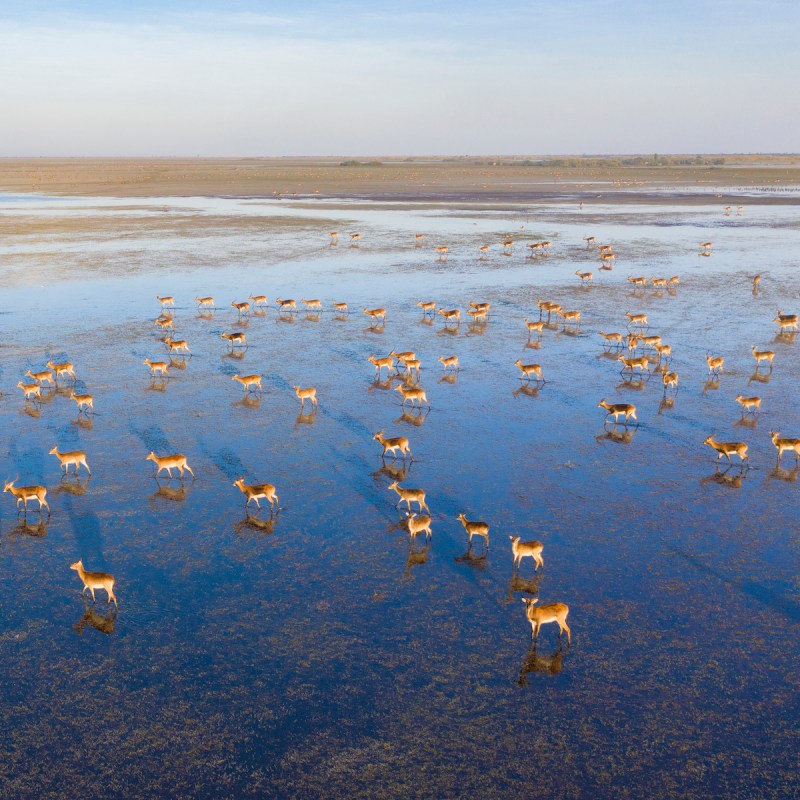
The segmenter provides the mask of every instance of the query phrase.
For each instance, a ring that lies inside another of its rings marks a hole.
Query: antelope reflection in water
[[[765,384],[770,383],[771,379],[771,371],[765,372],[760,371],[757,366],[757,368],[749,378],[748,381],[748,386],[754,382]]]
[[[93,606],[91,606],[84,597],[84,612],[81,618],[77,623],[73,625],[73,629],[81,636],[85,628],[90,627],[104,634],[109,635],[114,633],[117,614],[117,607],[110,608],[105,614],[97,612]]]
[[[515,599],[514,595],[517,593],[532,595],[538,595],[539,589],[539,584],[542,573],[538,573],[534,577],[528,578],[523,577],[515,570],[509,582],[508,591],[505,599],[506,603],[512,603]]]
[[[150,497],[151,501],[155,501],[159,497],[174,502],[182,502],[186,499],[188,490],[185,484],[178,477],[179,484],[177,487],[170,484],[171,479],[167,478],[160,478],[153,476],[157,487],[156,491]]]
[[[91,476],[76,476],[74,473],[62,475],[60,482],[52,491],[53,496],[59,496],[63,494],[67,494],[81,497],[86,495]]]
[[[417,427],[421,427],[424,423],[427,416],[430,412],[430,408],[424,409],[419,407],[415,411],[414,409],[404,411],[401,416],[394,420],[395,423],[400,423],[402,422]]]
[[[438,384],[445,383],[452,385],[454,385],[458,382],[459,372],[445,372],[440,375],[437,381]]]
[[[519,678],[517,682],[518,686],[528,686],[527,676],[532,673],[555,675],[562,673],[562,662],[569,649],[569,645],[563,647],[563,643],[560,639],[556,650],[549,655],[544,655],[538,652],[538,640],[533,640],[530,645],[521,665]]]
[[[15,527],[9,531],[9,537],[14,536],[25,536],[35,538],[44,538],[47,534],[47,523],[49,519],[39,515],[36,522],[29,522],[27,516],[27,512],[23,511],[21,515],[18,515],[18,521]]]
[[[234,530],[240,535],[247,530],[253,530],[266,535],[272,534],[277,520],[277,512],[270,512],[269,516],[262,518],[257,511],[252,511],[246,508],[246,515],[244,519],[234,524]]]
[[[620,444],[630,444],[638,427],[629,428],[625,428],[621,431],[617,430],[616,426],[612,426],[611,429],[606,429],[605,433],[595,436],[596,442],[601,443],[605,441],[609,441]]]
[[[793,483],[797,482],[800,471],[800,465],[795,465],[793,468],[789,469],[777,466],[767,474],[767,480],[779,480],[789,483]]]
[[[517,389],[512,392],[513,397],[517,399],[520,395],[532,398],[537,398],[543,386],[540,384],[522,383]]]
[[[316,423],[317,407],[313,405],[308,411],[304,411],[302,407],[295,420],[295,426],[300,425],[308,425],[312,426]]]
[[[404,573],[404,577],[410,579],[414,576],[411,575],[411,567],[426,564],[428,560],[428,555],[431,545],[429,541],[423,548],[416,548],[413,540],[410,545],[409,552],[406,561]]]
[[[472,552],[472,542],[470,541],[466,552],[462,555],[454,558],[455,563],[465,563],[474,568],[483,569],[487,566],[488,560],[488,547],[481,547],[482,551],[480,555],[477,555]]]
[[[237,400],[232,402],[232,407],[239,407],[252,409],[256,409],[260,408],[262,396],[254,393],[246,393]]]
[[[405,480],[411,470],[411,463],[399,462],[390,462],[383,462],[383,464],[379,469],[372,473],[372,477],[378,482],[382,482],[384,478],[389,478],[390,482],[397,481],[398,483]]]
[[[740,489],[750,467],[743,464],[738,466],[731,465],[723,469],[717,466],[714,473],[700,480],[700,484],[703,486],[713,482],[723,486]]]
[[[709,393],[707,392],[719,390],[721,381],[720,377],[717,373],[705,381],[703,389],[701,394],[704,396]]]
[[[145,391],[151,391],[166,392],[168,383],[165,376],[156,377],[155,375],[150,378],[149,384],[145,387]]]

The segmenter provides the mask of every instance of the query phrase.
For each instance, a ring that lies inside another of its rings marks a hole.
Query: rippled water
[[[219,200],[173,201],[5,202],[2,217],[49,222],[50,234],[10,233],[0,245],[3,341],[0,365],[2,476],[47,486],[53,517],[16,517],[10,495],[0,497],[1,784],[7,797],[320,797],[509,797],[532,791],[555,797],[789,797],[798,795],[798,472],[789,454],[777,468],[769,430],[798,437],[798,344],[776,336],[775,310],[796,313],[800,304],[800,220],[796,208],[771,206],[724,218],[718,206],[488,208]],[[595,331],[624,330],[624,311],[647,312],[652,330],[671,344],[681,385],[673,403],[665,402],[660,380],[626,383]],[[375,382],[367,356],[415,349],[432,410],[404,415],[392,385]],[[50,358],[75,361],[79,388],[95,395],[96,416],[80,417],[65,391],[48,391],[40,405],[23,402],[15,382]],[[187,339],[194,356],[176,361],[168,381],[150,381],[142,359],[165,357],[156,326],[156,293],[176,295],[176,337]],[[433,517],[431,541],[411,544],[388,483],[425,488]],[[241,326],[228,302],[259,294],[323,299],[322,314],[279,315],[274,307]],[[570,648],[546,625],[534,650],[520,599],[569,603]],[[142,226],[123,240],[107,233],[131,214],[214,218],[202,238]],[[536,316],[539,295],[583,311],[580,332],[554,327],[528,344],[523,318]],[[119,613],[82,601],[73,561],[115,574]],[[710,434],[749,443],[752,469],[718,469],[703,439]],[[234,479],[276,484],[281,511],[247,514]],[[185,452],[197,480],[156,480],[145,455]],[[543,541],[545,569],[512,571],[509,534]],[[379,429],[411,439],[413,463],[382,462],[373,434]],[[54,446],[86,450],[93,476],[60,480]],[[636,403],[640,424],[627,430],[605,425],[597,401]],[[430,298],[463,311],[458,329],[424,320],[415,302]],[[674,293],[631,290],[626,275],[682,276]],[[580,237],[590,233],[616,246],[618,266],[606,273]],[[491,524],[491,541],[469,545],[457,513]],[[541,363],[547,382],[539,389],[520,383],[514,360]],[[245,327],[250,346],[241,359],[231,357],[219,333]],[[736,394],[761,394],[764,412],[756,422],[740,417]],[[293,384],[317,386],[319,412],[300,414]],[[264,395],[247,400],[232,375],[262,373]],[[472,326],[464,310],[469,300],[493,302],[488,325]],[[273,218],[273,227],[238,239],[230,232],[250,216]],[[774,371],[754,373],[753,344],[776,350]],[[525,239],[552,238],[551,256],[526,259]],[[454,382],[445,381],[437,357],[456,353],[463,366]],[[386,329],[369,328],[363,306],[386,305]],[[727,358],[720,382],[706,381],[708,352]],[[191,300],[196,295],[215,294],[219,309],[205,319]],[[580,288],[577,270],[594,269],[596,286]],[[697,242],[713,238],[714,256],[698,258]],[[518,238],[513,256],[502,256],[498,239]],[[339,247],[328,247],[329,225],[342,226]],[[27,268],[44,277],[36,286],[19,283]],[[348,247],[346,230],[364,231],[359,248]],[[337,319],[333,301],[349,301],[352,313]],[[447,263],[435,260],[439,242],[451,246]],[[764,275],[758,296],[750,292],[755,272]],[[414,248],[413,232],[426,231],[425,247]],[[483,240],[493,246],[485,261],[475,249]]]

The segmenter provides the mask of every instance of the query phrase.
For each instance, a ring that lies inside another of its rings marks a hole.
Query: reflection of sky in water
[[[789,207],[747,208],[744,218],[722,218],[720,208],[593,207],[584,218],[563,207],[498,212],[430,207],[402,211],[339,203],[317,210],[280,203],[175,201],[169,215],[295,215],[325,224],[298,235],[314,240],[306,251],[247,250],[273,235],[229,246],[222,228],[199,240],[141,235],[142,268],[131,275],[4,289],[0,416],[4,476],[46,483],[54,513],[45,530],[19,526],[9,497],[0,496],[0,656],[4,660],[2,750],[11,797],[79,781],[89,796],[113,784],[122,795],[197,794],[196,786],[225,786],[231,795],[464,796],[498,788],[518,794],[535,780],[550,797],[636,793],[645,780],[653,796],[703,796],[723,782],[729,794],[791,795],[795,775],[798,636],[797,474],[788,456],[777,470],[768,430],[798,436],[798,344],[775,340],[774,310],[799,311],[797,211]],[[616,362],[603,356],[596,330],[619,330],[625,311],[644,311],[672,349],[681,384],[673,407],[665,405],[657,374],[640,388],[623,382]],[[372,433],[409,436],[416,457],[404,485],[425,487],[434,518],[432,548],[410,551]],[[14,386],[28,367],[40,369],[48,356],[75,360],[82,389],[95,393],[98,412],[90,427],[63,394],[48,393],[41,407],[25,406]],[[432,410],[423,420],[401,413],[398,394],[373,383],[369,354],[416,349]],[[240,327],[229,301],[264,292],[275,297],[321,298],[327,309],[318,317],[253,316],[246,328],[251,345],[242,360],[228,357],[219,333]],[[187,339],[195,357],[175,364],[165,385],[150,382],[141,359],[165,356],[154,325],[157,293],[177,296],[176,337]],[[520,596],[539,587],[541,602],[568,601],[574,645],[558,652],[552,625],[533,654]],[[527,346],[523,321],[541,294],[584,312],[581,336],[546,329],[539,348]],[[421,321],[415,301],[429,297],[463,310],[468,300],[491,300],[495,313],[484,332],[463,322],[455,335]],[[110,634],[104,602],[86,611],[70,562],[114,572],[121,609]],[[283,512],[247,519],[234,479],[276,483]],[[752,471],[718,470],[703,440],[709,433],[750,443]],[[196,482],[156,484],[144,455],[183,451],[198,475]],[[536,583],[529,562],[513,577],[508,534],[543,540],[546,569]],[[637,404],[641,423],[630,438],[603,427],[601,398]],[[86,449],[94,477],[58,483],[58,464],[48,449]],[[131,201],[67,201],[73,219],[134,214]],[[676,294],[632,291],[627,274],[682,276]],[[492,525],[488,556],[477,542],[469,554],[458,512]],[[607,274],[580,237],[591,233],[615,244],[620,263]],[[360,248],[327,247],[328,219],[366,232]],[[763,395],[764,415],[753,428],[743,423],[733,398],[739,393]],[[769,345],[779,354],[769,384],[753,371],[750,344]],[[314,418],[299,416],[292,385],[316,385],[321,405]],[[546,386],[522,391],[513,361],[542,363]],[[248,405],[231,375],[263,373],[265,396]],[[54,233],[51,252],[89,254],[93,243],[66,234]],[[39,258],[12,238],[2,244],[4,269]],[[523,256],[525,235],[552,238],[553,255],[532,261]],[[125,249],[114,238],[95,244],[113,270],[126,269]],[[360,308],[381,303],[389,309],[385,332],[370,331]],[[442,381],[437,356],[459,354],[463,366],[455,385]],[[719,386],[706,382],[706,352],[726,355]],[[210,320],[198,317],[191,297],[215,294],[219,307]],[[203,263],[176,271],[169,250],[203,254]],[[515,255],[504,258],[495,242],[518,231]],[[352,315],[339,321],[327,308],[337,299],[351,302]],[[580,289],[574,270],[594,269],[596,287]],[[431,247],[441,239],[452,245],[449,261],[438,263]],[[473,245],[483,237],[495,247],[482,262]],[[714,256],[698,258],[697,242],[714,239]],[[763,272],[762,293],[753,298],[749,279]],[[428,232],[425,248],[414,249],[416,231]],[[60,201],[44,212],[59,217]]]

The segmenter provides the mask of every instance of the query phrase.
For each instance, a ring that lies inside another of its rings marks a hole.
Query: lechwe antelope
[[[175,340],[169,337],[164,337],[160,340],[167,346],[169,353],[182,353],[191,355],[191,352],[186,341],[182,339],[178,340]]]
[[[707,363],[709,372],[712,375],[720,373],[723,367],[724,363],[724,358],[720,356],[713,357],[715,356],[708,355],[706,358]]]
[[[250,295],[249,299],[252,303],[254,307],[265,307],[269,305],[268,300],[266,295]]]
[[[276,299],[276,302],[281,312],[288,310],[292,311],[296,309],[296,303],[294,299],[288,299],[284,300],[280,299]]]
[[[70,399],[76,402],[77,408],[79,412],[90,409],[94,412],[93,401],[93,396],[89,394],[80,394],[76,395],[73,390],[70,394]]]
[[[602,331],[598,331],[599,335],[604,338],[606,345],[613,345],[611,344],[622,346],[623,342],[622,334],[617,332],[618,333],[605,333]]]
[[[60,468],[64,470],[68,475],[70,463],[74,466],[74,472],[76,475],[81,465],[84,466],[89,474],[92,475],[87,461],[85,452],[80,451],[60,452],[56,446],[51,449],[48,453],[56,456],[60,462]]]
[[[800,458],[800,439],[796,438],[780,438],[780,433],[771,431],[770,434],[772,442],[778,450],[778,460],[779,462],[784,451],[794,452],[796,461]]]
[[[154,320],[153,324],[159,326],[163,331],[168,329],[170,330],[174,330],[174,322],[172,317],[168,317],[160,316]]]
[[[164,375],[169,375],[167,362],[161,361],[153,361],[149,359],[144,359],[143,364],[149,367],[152,376],[156,376],[157,374]]]
[[[236,487],[246,496],[245,506],[249,505],[251,500],[255,500],[257,507],[260,508],[259,497],[269,501],[271,509],[279,502],[275,486],[270,484],[254,485],[248,485],[244,483],[244,478],[238,478],[232,485]]]
[[[156,465],[156,476],[158,476],[162,470],[166,469],[171,479],[171,468],[177,468],[181,477],[186,469],[194,478],[194,473],[191,467],[188,465],[186,456],[182,454],[178,454],[160,457],[155,455],[152,450],[148,455],[145,460],[153,461]]]
[[[607,412],[606,418],[613,416],[615,424],[620,416],[624,416],[626,426],[630,418],[638,422],[636,414],[636,407],[632,404],[623,403],[617,404],[611,404],[604,400],[598,403],[598,407],[604,408]]]
[[[616,257],[614,253],[609,252],[607,253],[602,253],[600,256],[601,261],[605,262],[609,262],[614,261]]]
[[[443,366],[443,368],[445,371],[449,369],[459,370],[459,356],[451,356],[447,357],[441,356],[437,359]]]
[[[489,545],[489,526],[486,522],[478,521],[471,521],[466,518],[465,514],[461,513],[455,518],[461,522],[468,535],[468,541],[471,546],[473,536],[479,536],[484,538],[487,550]]]
[[[741,395],[737,395],[736,400],[742,407],[743,413],[746,412],[760,413],[760,409],[762,398],[755,396],[749,397],[745,397]]]
[[[329,234],[330,240],[330,244],[333,245],[337,244],[339,235],[339,231],[330,231]]]
[[[639,338],[643,345],[643,347],[647,347],[655,350],[661,346],[662,340],[661,336],[657,335],[651,335],[649,336],[640,336]]]
[[[416,305],[423,309],[423,315],[427,315],[429,311],[431,314],[435,313],[436,305],[436,301],[419,301]]]
[[[472,302],[471,300],[468,304],[470,308],[479,311],[489,312],[491,308],[491,302]]]
[[[669,278],[667,282],[668,286],[674,286],[679,285],[680,281],[680,276],[675,275]]]
[[[424,507],[425,511],[430,511],[426,501],[426,494],[424,490],[420,489],[411,489],[400,487],[398,481],[395,481],[388,485],[387,489],[395,491],[398,495],[398,501],[395,505],[396,508],[405,501],[407,505],[408,510],[411,511],[411,503],[417,503],[420,513]]]
[[[386,308],[372,308],[374,309],[364,308],[363,313],[370,317],[371,323],[372,325],[379,319],[385,323],[386,315]]]
[[[628,276],[626,280],[630,283],[635,286],[644,286],[646,283],[646,279],[644,276],[636,277]]]
[[[233,301],[230,305],[237,310],[240,316],[244,315],[249,314],[250,310],[250,303],[246,301],[242,302],[237,302]]]
[[[529,340],[534,332],[538,333],[540,337],[544,327],[544,321],[540,320],[531,322],[525,317],[525,324],[528,330],[529,334]]]
[[[443,316],[446,324],[453,320],[460,323],[460,310],[454,309],[447,310],[440,307],[437,313]]]
[[[213,309],[215,304],[213,296],[206,296],[204,297],[195,297],[195,301],[200,309]]]
[[[555,622],[559,625],[559,638],[565,630],[570,644],[571,642],[571,631],[566,621],[570,608],[565,604],[560,602],[536,606],[539,598],[520,598],[526,606],[526,616],[532,627],[531,638],[537,639],[540,627],[544,624]]]
[[[255,374],[245,376],[241,376],[237,375],[232,376],[232,380],[241,384],[245,392],[254,391],[262,392],[261,375]]]
[[[423,532],[425,533],[426,539],[430,539],[432,535],[431,527],[431,517],[427,515],[418,516],[417,514],[406,513],[406,516],[408,528],[411,540],[415,540],[416,536]]]
[[[395,370],[394,356],[389,355],[389,356],[377,358],[371,355],[367,360],[375,366],[376,374],[379,376],[382,369],[386,367],[388,375]]]
[[[301,411],[304,407],[304,404],[307,398],[312,403],[312,407],[316,408],[318,404],[316,394],[316,390],[314,387],[302,388],[299,386],[294,386],[295,392],[297,396],[301,401]]]
[[[53,374],[50,370],[46,370],[37,372],[32,372],[31,370],[27,370],[24,375],[30,377],[41,386],[45,382],[49,384],[55,383]]]
[[[564,325],[570,324],[577,325],[580,323],[581,315],[581,311],[563,311],[559,309],[556,313],[562,320]]]
[[[405,351],[397,352],[393,350],[388,354],[392,357],[395,358],[399,361],[404,363],[410,360],[416,359],[416,351]]]
[[[442,261],[447,260],[448,255],[449,251],[449,247],[445,246],[440,246],[435,248],[436,252],[440,254],[438,260]]]
[[[667,278],[651,278],[651,283],[654,287],[659,288],[667,288]]]
[[[776,317],[773,322],[778,323],[780,331],[791,329],[798,330],[798,314],[784,314],[779,310]],[[31,373],[27,371],[26,375],[30,375]]]
[[[3,491],[11,493],[16,499],[16,505],[18,509],[21,502],[23,510],[27,510],[27,502],[31,500],[36,499],[39,503],[39,511],[45,506],[48,511],[48,515],[50,515],[50,508],[46,498],[47,491],[44,486],[36,485],[18,488],[14,486],[15,481],[5,481]]]
[[[512,543],[513,563],[514,568],[520,568],[522,558],[527,557],[532,557],[535,562],[535,572],[540,566],[544,568],[544,563],[542,555],[543,549],[543,544],[537,540],[533,540],[524,542],[520,542],[520,536],[509,536]]]
[[[477,309],[468,309],[467,312],[473,319],[473,322],[476,323],[479,321],[486,322],[488,318],[488,310],[481,308]]]
[[[322,304],[320,299],[307,299],[301,298],[301,302],[303,303],[305,307],[308,311],[313,310],[322,310]]]
[[[757,369],[761,366],[761,362],[767,361],[771,370],[775,353],[776,352],[767,350],[761,351],[757,350],[755,346],[752,346],[751,351],[756,361]]]
[[[170,307],[175,308],[174,296],[160,296],[156,295],[156,298],[159,302],[162,308]]]
[[[626,312],[625,316],[629,319],[628,327],[635,326],[642,328],[648,325],[647,315],[643,313],[636,313]]]
[[[244,332],[235,332],[227,333],[223,332],[220,337],[224,339],[229,343],[230,346],[246,346],[246,336]]]
[[[345,302],[334,302],[333,306],[337,313],[344,314],[348,314],[348,304]]]
[[[708,241],[700,243],[700,247],[704,250],[710,250],[713,248],[713,244],[711,241]]]
[[[351,232],[349,235],[352,243],[357,244],[361,237],[361,233]]]
[[[543,374],[541,365],[537,364],[523,364],[519,358],[514,363],[521,371],[521,377],[530,380],[531,375],[535,375],[538,382],[543,380]]]
[[[594,236],[584,236],[583,239],[587,244],[587,248],[592,246],[596,241],[596,237]]]
[[[708,436],[703,443],[708,445],[717,452],[717,461],[724,455],[731,464],[731,455],[737,455],[742,463],[747,459],[749,463],[749,458],[747,455],[748,445],[742,442],[719,442],[715,440],[713,436]]]
[[[407,437],[383,437],[383,429],[375,434],[372,438],[380,443],[383,448],[382,458],[387,452],[391,452],[393,457],[396,458],[396,451],[400,451],[404,460],[407,455],[411,456],[411,450],[409,441]]]
[[[401,393],[403,397],[401,406],[404,406],[406,402],[410,401],[412,406],[413,406],[415,399],[421,408],[423,402],[427,404],[429,409],[432,407],[428,401],[425,390],[418,387],[407,387],[400,385],[395,386],[395,390]]]
[[[26,400],[31,399],[37,399],[41,397],[41,386],[37,383],[25,384],[20,381],[16,384],[23,392]]]
[[[56,378],[56,383],[60,376],[65,375],[75,379],[76,375],[74,368],[74,364],[70,362],[53,363],[52,361],[47,361],[46,366],[50,368],[55,374]]]
[[[114,594],[113,589],[115,581],[114,577],[107,573],[99,572],[89,572],[83,569],[82,559],[70,565],[70,569],[77,571],[80,578],[84,585],[82,592],[82,596],[88,587],[94,602],[96,600],[94,590],[97,589],[104,589],[107,593],[109,605],[112,600],[117,608],[117,600]]]
[[[679,377],[677,372],[665,372],[662,379],[665,393],[669,389],[677,389],[678,387]]]
[[[585,272],[577,271],[574,273],[578,276],[582,283],[587,283],[593,281],[593,272]]]
[[[623,373],[626,369],[630,369],[632,373],[638,368],[642,373],[650,371],[649,366],[649,359],[645,356],[631,358],[627,358],[621,355],[616,359],[624,365],[622,369]]]
[[[672,350],[671,345],[661,344],[657,344],[654,348],[657,353],[659,358],[659,363],[662,358],[666,359],[671,358],[672,354]]]

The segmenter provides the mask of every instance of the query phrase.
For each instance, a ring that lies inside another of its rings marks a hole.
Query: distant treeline
[[[640,156],[620,158],[564,158],[533,160],[527,159],[501,162],[495,161],[485,162],[492,166],[511,166],[561,168],[603,168],[626,167],[661,167],[684,166],[720,166],[725,164],[725,158],[719,157],[712,158],[701,156],[690,157],[662,156],[655,154],[651,156]]]
[[[382,166],[382,161],[361,161],[352,159],[340,162],[340,166],[349,167]]]

